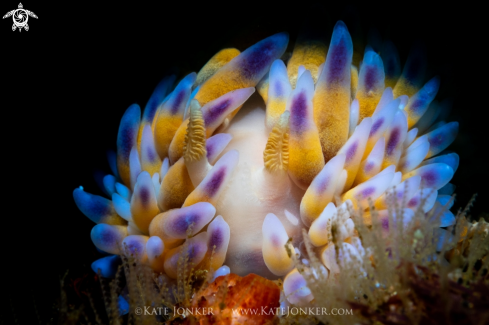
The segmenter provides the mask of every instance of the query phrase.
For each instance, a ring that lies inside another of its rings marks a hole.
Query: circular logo
[[[26,11],[22,9],[18,9],[14,11],[13,18],[14,24],[18,27],[22,27],[26,25],[28,20],[28,15]]]

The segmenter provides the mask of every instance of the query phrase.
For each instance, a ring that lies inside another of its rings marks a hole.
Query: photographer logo
[[[23,7],[22,3],[19,3],[18,8],[8,12],[8,13],[3,16],[3,19],[7,18],[11,16],[13,20],[12,31],[14,31],[18,29],[20,33],[23,27],[27,32],[29,29],[29,27],[27,23],[28,21],[29,16],[37,19],[39,17],[36,15],[31,11],[23,9]]]

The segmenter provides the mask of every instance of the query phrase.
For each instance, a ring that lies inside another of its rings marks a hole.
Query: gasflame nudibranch
[[[92,268],[101,270],[104,276],[111,276],[118,255],[137,252],[139,260],[170,279],[176,279],[179,256],[186,253],[194,266],[244,275],[254,273],[270,278],[285,277],[284,290],[289,293],[305,284],[284,246],[289,242],[303,259],[308,259],[301,247],[304,228],[323,263],[326,274],[340,271],[332,239],[332,226],[350,255],[365,254],[349,212],[353,209],[368,209],[368,199],[385,219],[388,204],[394,193],[397,199],[405,201],[404,222],[418,209],[428,212],[439,202],[446,202],[455,188],[449,182],[458,166],[458,154],[443,152],[453,141],[458,131],[458,123],[438,120],[450,102],[434,100],[441,81],[436,77],[426,82],[423,52],[414,48],[402,69],[396,47],[388,40],[377,49],[367,45],[360,64],[353,64],[354,47],[346,25],[340,20],[334,28],[329,46],[305,39],[298,40],[287,62],[283,61],[289,38],[287,33],[274,34],[242,52],[232,48],[220,50],[198,73],[188,74],[174,86],[175,76],[165,77],[157,87],[142,112],[138,104],[131,105],[122,117],[117,138],[117,152],[108,155],[113,174],[105,176],[103,183],[107,198],[87,193],[81,187],[74,190],[74,199],[80,210],[96,224],[91,231],[92,242],[100,250],[113,255],[95,261]],[[435,228],[454,224],[454,215],[447,211]],[[298,299],[312,299],[305,292],[288,298],[293,303]]]

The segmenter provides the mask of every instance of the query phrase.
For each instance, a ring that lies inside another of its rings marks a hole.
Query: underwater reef
[[[486,285],[488,229],[484,221],[469,223],[465,220],[467,210],[451,213],[454,188],[449,182],[458,168],[458,154],[444,151],[454,140],[458,132],[458,122],[444,122],[451,101],[434,101],[440,82],[438,76],[425,81],[426,59],[421,47],[413,47],[403,68],[395,46],[374,33],[362,53],[355,52],[347,26],[339,20],[334,27],[329,45],[313,38],[299,37],[290,53],[286,53],[289,38],[286,32],[272,35],[241,52],[235,48],[223,49],[211,58],[198,73],[190,73],[175,84],[175,76],[167,76],[157,85],[143,111],[137,104],[130,106],[122,116],[117,139],[117,152],[109,152],[108,159],[112,172],[101,180],[107,198],[91,194],[79,187],[72,193],[78,208],[96,224],[91,231],[92,241],[99,251],[110,255],[93,262],[92,269],[102,278],[119,278],[123,268],[127,284],[118,294],[114,288],[105,303],[113,318],[130,312],[130,320],[145,322],[136,311],[145,306],[164,308],[209,308],[221,311],[217,316],[211,312],[197,318],[192,313],[183,315],[187,322],[228,323],[250,322],[255,317],[234,314],[234,308],[268,307],[272,309],[346,307],[362,311],[359,315],[415,322],[423,321],[423,307],[411,307],[419,292],[407,293],[406,281],[415,281],[420,272],[441,274],[440,267],[452,266],[450,272],[443,272],[445,281],[457,279],[461,258],[471,269],[464,285]],[[281,316],[280,322],[326,321],[322,315],[307,313],[293,317],[274,314],[256,318],[256,322],[276,321]],[[234,292],[251,274],[256,278],[248,286],[247,294]],[[400,312],[384,306],[395,295]],[[183,316],[175,314],[168,321],[176,321]],[[386,307],[386,313],[371,312]],[[351,323],[343,318],[338,323]]]

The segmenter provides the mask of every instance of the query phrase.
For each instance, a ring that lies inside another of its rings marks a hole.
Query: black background
[[[488,120],[483,118],[487,109],[487,93],[484,24],[481,8],[462,5],[433,7],[417,5],[365,5],[353,6],[323,2],[299,1],[293,5],[278,1],[273,7],[264,8],[263,3],[235,2],[222,6],[209,3],[168,2],[157,4],[88,4],[84,2],[66,2],[58,6],[23,1],[24,8],[33,11],[40,19],[29,18],[30,31],[11,32],[12,18],[0,20],[1,88],[2,179],[1,266],[3,304],[0,318],[10,324],[16,317],[20,323],[36,323],[36,306],[42,324],[49,321],[53,304],[59,296],[59,278],[69,269],[66,282],[69,289],[77,281],[92,277],[89,264],[98,256],[90,240],[91,222],[78,211],[72,197],[72,190],[82,184],[88,192],[101,194],[92,175],[98,170],[109,172],[105,157],[106,149],[115,149],[118,124],[125,109],[134,102],[144,107],[154,87],[166,73],[177,70],[179,77],[198,69],[215,53],[223,47],[232,46],[242,50],[259,40],[280,31],[288,31],[293,42],[304,20],[314,21],[328,36],[335,21],[344,18],[352,33],[357,29],[348,21],[360,21],[364,37],[370,27],[377,27],[384,38],[389,37],[398,48],[403,63],[414,40],[420,40],[426,44],[431,74],[437,73],[443,78],[439,98],[454,97],[454,106],[450,119],[460,121],[460,134],[450,149],[460,154],[460,167],[452,181],[458,188],[455,209],[465,204],[474,193],[480,193],[472,212],[476,217],[489,210],[485,202],[489,201],[487,162],[486,157]],[[0,6],[1,15],[17,7],[17,2],[4,0]]]

